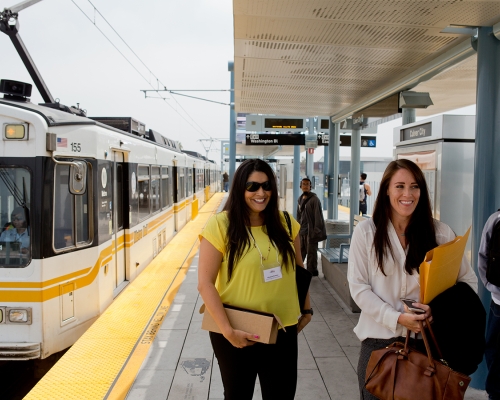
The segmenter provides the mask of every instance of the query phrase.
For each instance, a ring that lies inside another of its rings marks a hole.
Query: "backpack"
[[[365,185],[363,181],[361,184],[360,182],[359,193],[359,200],[360,202],[364,201],[366,197],[366,194]]]
[[[487,258],[486,279],[492,284],[500,287],[500,220],[497,221],[493,229],[492,235],[489,242]]]

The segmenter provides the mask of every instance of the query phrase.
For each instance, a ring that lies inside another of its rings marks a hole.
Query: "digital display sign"
[[[304,119],[292,118],[265,118],[264,123],[264,128],[269,129],[303,129],[304,125]]]

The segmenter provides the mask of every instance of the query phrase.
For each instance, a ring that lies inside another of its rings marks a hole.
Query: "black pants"
[[[297,337],[297,325],[286,327],[286,332],[279,330],[276,344],[265,344],[259,343],[240,349],[233,346],[222,334],[210,332],[211,343],[219,364],[224,388],[224,400],[252,400],[256,379],[258,374],[263,400],[294,400],[297,381],[297,360],[298,356]]]
[[[300,240],[302,260],[304,261],[307,255],[307,263],[306,268],[312,273],[317,275],[318,269],[317,265],[318,265],[317,255],[318,247],[318,242],[309,242],[307,235],[300,235]]]
[[[365,215],[366,213],[367,215],[367,205],[366,200],[359,202],[359,214]]]

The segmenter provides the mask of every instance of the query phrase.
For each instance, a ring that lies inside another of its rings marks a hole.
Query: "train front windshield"
[[[19,268],[26,267],[31,260],[30,222],[31,174],[28,169],[21,167],[0,167],[0,216],[1,220],[0,247],[0,268]]]

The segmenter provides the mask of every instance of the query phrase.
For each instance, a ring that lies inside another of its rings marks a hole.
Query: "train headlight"
[[[1,307],[0,310],[0,323],[5,323],[5,308]]]
[[[27,139],[28,128],[26,124],[4,124],[4,138],[7,140],[20,140]]]
[[[31,324],[31,308],[7,308],[6,313],[7,324],[8,323],[25,324]]]

